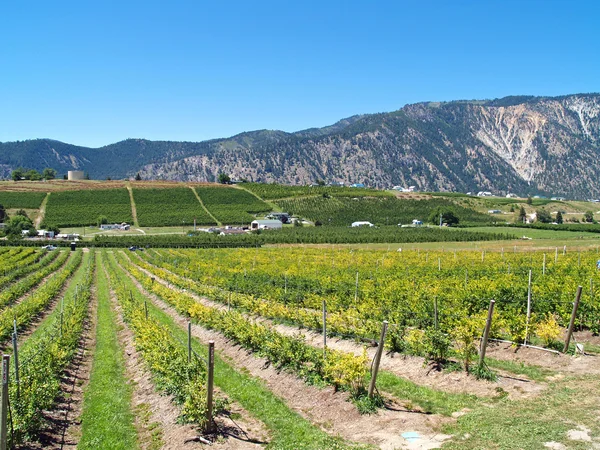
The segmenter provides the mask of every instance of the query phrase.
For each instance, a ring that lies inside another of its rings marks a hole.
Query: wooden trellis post
[[[490,302],[486,324],[483,337],[481,342],[479,362],[480,367],[483,365],[485,357],[490,329],[491,329],[492,319],[495,302],[495,300],[491,300]]]
[[[580,300],[582,291],[582,286],[578,286],[575,301],[573,305],[573,308],[565,342],[564,348],[563,349],[563,353],[567,353],[573,331],[576,315]]]
[[[8,439],[7,433],[8,411],[8,395],[9,373],[9,367],[10,355],[3,355],[2,362],[2,388],[0,404],[0,450],[6,450]]]
[[[207,380],[207,401],[206,424],[206,433],[214,433],[214,425],[212,417],[213,415],[213,400],[214,378],[214,341],[210,340],[208,347],[208,357]]]
[[[382,330],[378,347],[373,366],[373,370],[368,391],[369,398],[373,398],[373,393],[376,386],[376,380],[379,368],[380,362],[384,347],[385,339],[386,334],[388,325],[388,321],[384,319],[383,323]]]

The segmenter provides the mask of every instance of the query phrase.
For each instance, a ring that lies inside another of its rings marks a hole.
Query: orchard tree
[[[555,221],[558,224],[563,224],[563,218],[562,213],[561,211],[557,211]]]
[[[102,215],[97,218],[97,226],[100,227],[100,225],[104,224],[108,224],[108,219],[106,216]]]
[[[227,174],[223,172],[220,172],[218,176],[218,182],[222,184],[228,184],[231,180],[230,176]]]
[[[526,220],[526,212],[524,207],[522,206],[521,205],[519,212],[517,220],[518,223],[524,223]]]
[[[13,181],[18,181],[22,179],[20,178],[24,178],[25,174],[25,170],[22,168],[18,168],[14,170],[13,170],[11,174],[11,177]]]
[[[28,217],[20,215],[15,215],[8,221],[7,226],[5,230],[8,237],[15,239],[21,237],[23,231],[27,230],[30,235],[35,232],[35,228],[32,221]]]
[[[543,223],[550,223],[552,222],[552,218],[550,214],[547,210],[541,209],[536,211],[536,213],[537,221]]]
[[[432,223],[438,225],[440,224],[440,215],[441,217],[441,222],[447,224],[451,226],[459,224],[459,219],[456,215],[452,210],[441,208],[443,207],[438,207],[431,212],[428,219]]]
[[[45,168],[42,173],[42,177],[47,180],[51,180],[55,178],[57,173],[55,169],[49,168]]]
[[[25,178],[32,181],[38,181],[42,179],[42,175],[36,170],[35,169],[31,169],[25,173]]]

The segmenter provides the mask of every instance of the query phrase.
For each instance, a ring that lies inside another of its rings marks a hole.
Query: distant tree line
[[[57,173],[55,169],[49,168],[45,168],[40,174],[36,169],[31,169],[17,168],[11,172],[11,177],[13,181],[27,180],[32,181],[38,181],[43,179],[50,180],[56,178]]]

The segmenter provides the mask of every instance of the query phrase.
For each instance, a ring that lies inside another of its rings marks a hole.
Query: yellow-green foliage
[[[111,284],[123,309],[123,315],[133,331],[136,348],[141,354],[151,372],[159,389],[173,396],[176,402],[182,405],[182,419],[189,422],[204,424],[206,420],[206,368],[204,362],[196,358],[188,361],[187,352],[171,333],[155,319],[150,317],[146,319],[143,304],[137,297],[132,295],[125,282],[124,274],[115,268],[114,261],[109,257],[108,271],[110,278]]]
[[[46,425],[42,412],[51,409],[61,390],[61,381],[65,368],[75,354],[78,347],[88,309],[94,272],[94,253],[87,253],[84,264],[79,270],[77,296],[72,286],[68,290],[60,310],[56,309],[43,321],[39,329],[24,343],[20,343],[20,373],[19,396],[15,382],[10,384],[9,398],[11,405],[11,427],[14,431],[10,435],[11,443],[15,445],[35,434]],[[77,257],[71,259],[68,267],[54,276],[46,285],[31,296],[26,302],[33,302],[37,307],[48,302],[47,298],[52,298],[62,286],[70,270],[75,270],[82,261],[82,253],[77,251]],[[17,312],[19,318],[24,321],[24,310]]]
[[[477,348],[485,323],[485,317],[481,315],[470,317],[464,317],[463,319],[457,320],[452,328],[451,333],[455,342],[455,349],[462,361],[465,369],[467,372],[469,370],[470,364],[477,352]]]
[[[263,356],[279,367],[289,369],[307,379],[320,379],[341,389],[350,391],[354,395],[360,395],[364,390],[368,373],[366,355],[361,357],[334,350],[328,350],[324,361],[323,351],[306,344],[302,336],[286,336],[267,325],[254,322],[238,312],[215,308],[201,304],[188,294],[169,288],[158,282],[152,282],[148,276],[134,266],[123,254],[118,254],[119,264],[123,267],[146,288],[174,307],[180,312],[196,320],[206,327],[219,331],[242,346]],[[169,275],[163,271],[158,273]]]
[[[367,373],[367,364],[368,360],[367,356],[366,349],[363,349],[363,353],[361,357],[357,357],[353,355],[337,352],[333,355],[331,351],[328,351],[324,366],[324,374],[326,378],[332,380],[334,385],[340,387],[344,386],[349,387],[351,392],[358,393],[363,389]]]
[[[562,328],[559,324],[555,315],[553,314],[547,314],[544,320],[538,322],[535,328],[535,335],[540,338],[545,346],[549,346],[558,340],[562,333]]]
[[[406,349],[408,353],[419,356],[424,356],[426,347],[425,344],[425,331],[418,329],[410,329],[406,331],[405,340],[407,345]]]

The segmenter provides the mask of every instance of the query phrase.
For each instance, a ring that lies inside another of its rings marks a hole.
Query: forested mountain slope
[[[244,133],[228,138],[195,143],[130,139],[96,149],[75,146],[45,139],[0,144],[0,175],[7,177],[11,169],[21,166],[39,169],[54,166],[61,174],[72,168],[87,171],[92,178],[121,178],[139,173],[145,178],[204,181],[214,181],[219,172],[226,172],[234,178],[252,181],[304,184],[318,180],[360,183],[375,187],[388,187],[394,185],[416,186],[418,190],[435,191],[439,190],[513,192],[520,194],[541,193],[580,198],[600,195],[600,94],[580,94],[560,97],[510,97],[488,101],[431,102],[408,105],[395,112],[354,116],[330,126],[291,133],[263,130]]]

